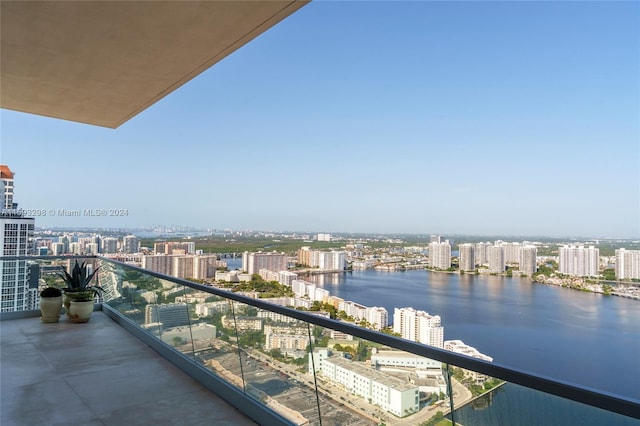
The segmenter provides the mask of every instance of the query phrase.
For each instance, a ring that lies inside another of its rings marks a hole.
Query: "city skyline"
[[[0,162],[14,171],[16,201],[24,209],[127,211],[119,216],[35,216],[37,226],[134,228],[165,222],[201,228],[312,230],[327,232],[504,235],[571,235],[631,238],[640,236],[639,63],[638,3],[556,3],[312,2],[186,85],[115,130],[1,110]]]

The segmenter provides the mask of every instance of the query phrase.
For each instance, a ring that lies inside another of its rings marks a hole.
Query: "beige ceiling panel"
[[[3,108],[114,128],[120,125],[305,5],[307,1],[3,1],[1,1],[0,103]]]

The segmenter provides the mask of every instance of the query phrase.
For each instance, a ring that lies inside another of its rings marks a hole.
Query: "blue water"
[[[494,362],[581,385],[640,400],[640,302],[613,296],[607,296],[533,283],[529,279],[491,276],[478,276],[435,273],[424,271],[386,272],[369,270],[343,274],[334,274],[304,278],[316,282],[336,296],[371,306],[383,306],[389,311],[391,322],[394,308],[410,306],[441,316],[446,340],[459,339],[494,358]]]
[[[569,425],[592,426],[612,425],[619,426],[637,426],[640,421],[550,395],[513,384],[507,384],[502,387],[470,404],[454,412],[456,424],[467,426],[512,426]]]

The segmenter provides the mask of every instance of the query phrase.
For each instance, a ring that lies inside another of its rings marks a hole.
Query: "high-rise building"
[[[433,242],[429,244],[429,267],[445,270],[451,267],[451,246],[449,241],[445,240],[444,242]]]
[[[512,242],[504,242],[500,245],[502,245],[504,253],[504,259],[506,264],[514,263],[518,263],[520,259],[520,251],[522,247],[522,243]]]
[[[380,330],[388,326],[388,312],[386,308],[374,306],[367,308],[367,320],[371,325],[373,329]]]
[[[185,278],[206,279],[215,277],[216,269],[220,264],[216,255],[205,255],[201,256],[191,255],[167,255],[162,254],[158,255],[141,255],[141,267],[155,272],[180,278]]]
[[[14,175],[7,165],[0,165],[0,210],[10,210],[18,208],[16,203],[15,206],[13,202],[14,186]]]
[[[408,307],[404,308],[394,308],[393,332],[400,334],[402,338],[442,348],[443,347],[444,329],[441,325],[441,318],[437,315],[433,316],[423,311],[417,311],[413,308]]]
[[[595,248],[592,246],[587,247],[581,246],[566,245],[559,248],[559,269],[560,273],[572,276],[597,276],[599,268],[599,249]]]
[[[488,242],[480,242],[475,244],[475,261],[476,265],[482,265],[487,263],[488,261],[487,248],[491,246],[492,244]]]
[[[520,248],[519,269],[522,273],[530,276],[534,274],[537,270],[537,247],[533,245],[525,245]]]
[[[63,245],[62,252],[64,254],[70,253],[70,245],[72,241],[72,236],[68,235],[63,235],[58,237],[58,242],[62,244]]]
[[[343,270],[346,266],[346,252],[342,251],[332,251],[330,252],[310,249],[310,247],[305,246],[298,250],[298,263],[304,265],[311,267],[316,267],[320,269],[331,270]]]
[[[178,278],[193,278],[194,266],[194,256],[172,256],[172,275]]]
[[[627,250],[622,248],[615,251],[616,262],[615,275],[617,279],[640,279],[640,250]]]
[[[138,238],[136,236],[132,235],[128,235],[123,238],[123,251],[126,253],[136,253],[139,251],[139,247],[140,243]]]
[[[112,254],[117,252],[118,246],[118,240],[115,238],[111,237],[107,237],[102,240],[102,251],[100,252],[107,254]]]
[[[157,255],[143,255],[141,261],[141,267],[148,270],[160,273],[166,275],[171,275],[173,271],[173,256]]]
[[[287,263],[286,254],[273,252],[274,253],[267,253],[259,252],[257,253],[243,252],[242,265],[243,270],[252,275],[259,273],[260,269],[265,269],[277,272],[282,271],[287,269]]]
[[[467,272],[475,270],[475,244],[459,244],[459,270]]]
[[[334,251],[330,252],[321,252],[320,254],[318,267],[319,269],[332,270],[343,270],[346,265],[346,253],[343,251]]]
[[[0,165],[0,172],[2,184],[2,211],[0,215],[0,256],[25,256],[31,253],[31,245],[35,223],[33,218],[23,217],[17,210],[17,203],[13,202],[14,186],[13,179],[14,175],[7,165]],[[34,310],[39,308],[37,281],[35,287],[30,286],[30,269],[26,260],[0,260],[0,285],[1,289],[0,312],[7,312],[29,310]]]
[[[179,255],[190,254],[195,254],[195,242],[170,242],[165,241],[154,243],[154,252],[157,254]]]
[[[506,264],[504,256],[504,250],[502,245],[495,245],[487,247],[487,254],[489,266],[489,271],[493,273],[501,273],[505,272],[506,268]]]

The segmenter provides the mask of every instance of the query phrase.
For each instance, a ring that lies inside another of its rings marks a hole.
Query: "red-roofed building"
[[[0,205],[2,209],[14,209],[18,206],[14,206],[13,199],[14,184],[13,181],[14,175],[7,165],[0,164],[0,197],[1,195]]]

